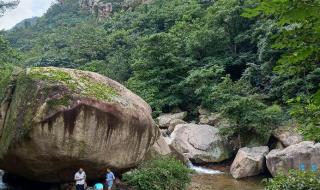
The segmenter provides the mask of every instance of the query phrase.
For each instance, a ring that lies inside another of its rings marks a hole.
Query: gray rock
[[[262,147],[257,147],[249,148],[245,147],[240,149],[239,150],[231,166],[230,171],[231,175],[235,178],[237,179],[245,177],[253,176],[257,175],[261,173],[266,169],[265,158],[265,157],[269,151],[269,148],[266,146],[260,146]]]
[[[281,142],[284,147],[287,147],[291,145],[297,144],[303,141],[303,137],[299,134],[298,133],[293,131],[294,130],[289,130],[283,129],[279,128],[281,129],[278,129],[273,132],[273,136],[279,141]]]
[[[170,126],[170,122],[177,119],[182,120],[187,116],[187,112],[181,112],[179,113],[171,113],[160,115],[157,119],[156,117],[156,122],[157,122],[160,128],[168,128]]]
[[[175,127],[179,124],[186,124],[186,122],[180,119],[173,119],[172,121],[171,119],[168,130],[170,134],[174,131]]]
[[[233,145],[224,139],[218,134],[219,130],[218,129],[208,125],[186,124],[180,124],[176,126],[174,131],[171,135],[172,141],[171,139],[170,145],[174,148],[179,152],[185,155],[187,158],[196,163],[209,163],[220,162],[227,159],[231,158],[233,153]]]
[[[299,169],[302,165],[304,166],[306,170],[310,170],[311,166],[313,165],[317,167],[319,170],[320,166],[320,143],[316,143],[309,141],[303,141],[303,142],[289,146],[286,148],[281,150],[277,149],[272,150],[266,157],[267,168],[273,176],[275,176],[277,172],[282,171],[286,173],[287,172],[291,169]]]

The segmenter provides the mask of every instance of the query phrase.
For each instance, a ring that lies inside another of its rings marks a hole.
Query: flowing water
[[[194,170],[195,172],[196,173],[192,175],[192,181],[188,189],[189,190],[263,190],[263,187],[261,183],[262,177],[257,177],[249,178],[238,180],[234,179],[231,175],[226,172],[224,172],[217,170],[213,169],[209,169],[204,167],[193,166],[192,164],[189,164],[190,168]]]
[[[10,188],[5,184],[3,183],[2,178],[4,174],[4,173],[1,169],[0,172],[0,190],[6,190]]]

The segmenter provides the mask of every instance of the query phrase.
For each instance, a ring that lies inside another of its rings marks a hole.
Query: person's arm
[[[79,180],[77,174],[75,174],[74,179],[76,181],[78,181]]]
[[[115,180],[115,177],[113,173],[112,174],[113,180]]]

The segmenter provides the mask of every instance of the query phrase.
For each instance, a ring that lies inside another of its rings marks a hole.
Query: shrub
[[[133,187],[140,190],[182,190],[186,189],[191,180],[190,177],[191,170],[186,167],[182,162],[170,157],[165,157],[155,160],[149,161],[139,167],[139,168],[127,173],[123,176],[123,180]]]
[[[265,180],[266,186],[266,190],[320,190],[320,172],[303,171],[295,170],[291,170],[288,175],[286,175],[282,173],[280,173],[274,177],[275,178],[269,180]]]

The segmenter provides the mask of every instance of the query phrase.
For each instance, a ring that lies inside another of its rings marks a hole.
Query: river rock
[[[260,146],[262,147],[257,147],[249,148],[245,147],[240,149],[239,150],[231,166],[230,171],[231,175],[235,178],[237,179],[245,177],[253,176],[257,175],[261,173],[265,170],[266,166],[265,161],[265,157],[269,151],[269,148],[266,146]]]
[[[278,171],[280,171],[287,172],[291,169],[301,169],[301,167],[304,167],[304,169],[308,170],[314,166],[317,168],[320,168],[320,143],[316,143],[309,141],[303,141],[303,142],[289,146],[286,148],[281,150],[277,149],[272,150],[266,157],[267,168],[274,177]]]
[[[233,154],[233,146],[226,140],[222,138],[219,134],[219,130],[218,129],[208,125],[186,124],[180,124],[176,126],[174,131],[171,135],[171,140],[170,145],[176,150],[184,155],[194,163],[209,163],[220,162],[227,159],[231,158]]]
[[[182,120],[187,116],[187,112],[182,112],[178,113],[173,113],[163,114],[159,116],[156,120],[160,128],[168,128],[170,126],[170,122],[176,119],[178,119]]]
[[[0,167],[8,172],[34,180],[46,182],[66,182],[73,181],[73,177],[78,168],[83,167],[87,174],[88,179],[95,179],[103,176],[108,167],[119,173],[138,165],[144,158],[149,149],[160,135],[159,130],[154,124],[149,105],[139,97],[117,82],[95,73],[68,69],[50,68],[33,68],[20,72],[14,84],[14,91],[10,94],[12,98],[0,128]]]
[[[285,147],[287,147],[291,145],[297,144],[303,141],[303,137],[295,131],[291,130],[281,129],[281,128],[276,130],[272,133],[275,138]]]

